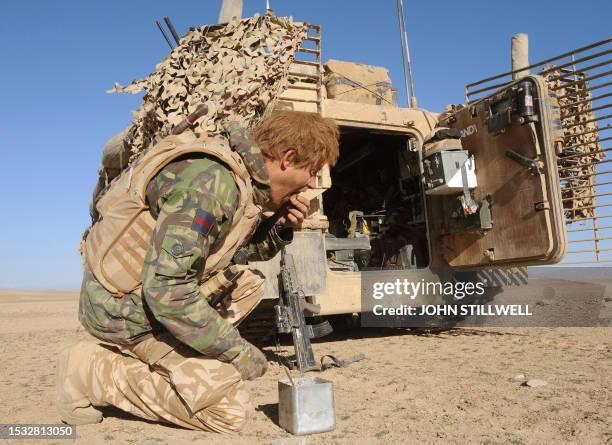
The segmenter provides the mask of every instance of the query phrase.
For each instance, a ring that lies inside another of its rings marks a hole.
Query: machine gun
[[[275,306],[275,317],[278,333],[292,333],[295,352],[295,360],[298,370],[302,372],[322,369],[315,359],[310,339],[324,336],[332,332],[333,329],[327,320],[314,326],[306,324],[304,309],[316,315],[320,310],[320,306],[306,302],[305,295],[297,277],[293,256],[283,248],[281,255],[280,290],[279,304]]]

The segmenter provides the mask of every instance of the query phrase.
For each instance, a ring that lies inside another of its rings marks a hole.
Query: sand
[[[76,443],[91,445],[110,443],[157,445],[168,443],[220,444],[247,443],[318,444],[437,443],[528,444],[555,443],[578,443],[599,444],[612,443],[612,330],[608,328],[510,328],[458,329],[442,332],[400,331],[352,328],[315,344],[315,354],[334,354],[344,359],[362,352],[367,358],[344,368],[327,370],[320,376],[334,383],[337,423],[336,431],[303,438],[292,437],[277,425],[277,380],[286,377],[281,368],[273,363],[264,378],[248,383],[254,408],[252,421],[240,435],[224,436],[186,430],[144,421],[113,409],[106,409],[103,423],[77,427]],[[1,391],[0,418],[2,423],[58,423],[53,404],[56,358],[62,347],[90,336],[79,328],[77,317],[78,297],[74,292],[0,293],[0,387]],[[513,379],[520,373],[527,379],[544,380],[545,386],[524,387],[521,379]],[[17,440],[9,443],[73,443],[62,440]],[[265,349],[273,357],[274,346]]]

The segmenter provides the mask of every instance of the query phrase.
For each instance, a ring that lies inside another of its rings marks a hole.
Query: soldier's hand
[[[243,380],[251,380],[264,375],[267,370],[267,361],[265,355],[256,347],[244,339],[241,351],[236,358],[231,362],[241,375]]]
[[[300,228],[304,219],[305,219],[308,214],[310,207],[310,200],[298,194],[290,197],[288,204],[282,215],[278,220],[278,224],[283,227]]]

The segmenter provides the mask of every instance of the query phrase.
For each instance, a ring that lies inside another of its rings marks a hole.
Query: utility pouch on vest
[[[232,265],[221,271],[219,271],[206,281],[200,286],[200,291],[209,301],[210,306],[214,308],[228,295],[229,291],[234,285],[239,277],[247,267],[238,265]]]
[[[229,294],[221,299],[221,303],[216,309],[224,319],[236,326],[259,304],[263,297],[264,291],[265,277],[260,271],[252,269],[245,268],[235,281],[234,285],[229,290]]]

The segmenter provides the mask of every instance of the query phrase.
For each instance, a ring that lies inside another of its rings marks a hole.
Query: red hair
[[[261,122],[253,131],[254,137],[264,156],[271,159],[280,159],[287,150],[294,150],[296,154],[295,161],[297,167],[311,166],[318,171],[324,164],[335,165],[339,155],[339,132],[337,124],[333,119],[323,118],[317,114],[312,113],[289,111],[275,111]]]

